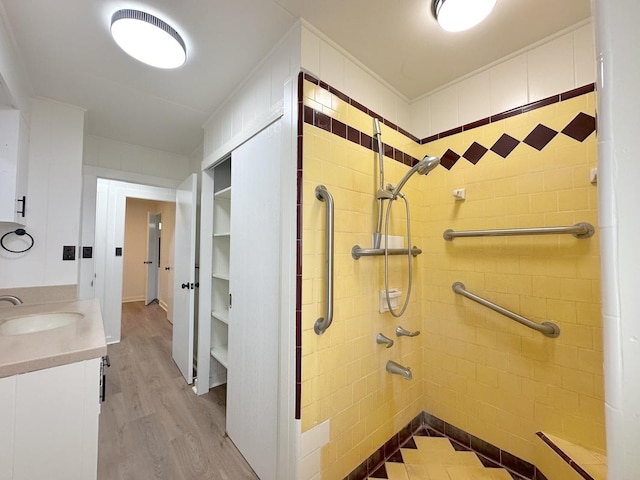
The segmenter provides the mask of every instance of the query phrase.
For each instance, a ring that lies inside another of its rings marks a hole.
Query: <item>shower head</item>
[[[401,180],[396,187],[392,190],[392,197],[394,198],[398,195],[405,184],[412,175],[416,172],[421,175],[425,175],[435,168],[440,162],[440,158],[433,156],[426,156],[410,169]]]

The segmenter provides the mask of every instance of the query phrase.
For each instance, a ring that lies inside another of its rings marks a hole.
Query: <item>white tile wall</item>
[[[321,457],[320,456],[321,448],[328,443],[330,436],[330,420],[326,421],[301,434],[301,450],[300,455],[301,459],[300,466],[300,480],[315,480],[320,478]]]
[[[527,52],[527,61],[529,88],[529,103],[575,88],[573,34],[569,33]]]
[[[396,124],[407,129],[411,119],[411,113],[409,109],[408,100],[389,86],[344,50],[307,22],[303,22],[301,36],[302,68],[314,76],[328,83],[345,94]]]
[[[508,57],[469,76],[454,82],[432,93],[412,101],[409,106],[409,122],[407,129],[416,136],[422,138],[544,98],[591,83],[595,82],[595,55],[592,23],[580,25],[558,37],[553,37],[512,57]],[[432,112],[427,120],[426,110]]]
[[[284,83],[289,79],[295,80],[300,69],[301,41],[301,26],[297,23],[264,60],[214,114],[209,119],[205,124],[203,162],[204,168],[219,159],[209,157],[222,147],[247,129],[257,118],[267,115],[273,107],[283,102],[284,90]]]

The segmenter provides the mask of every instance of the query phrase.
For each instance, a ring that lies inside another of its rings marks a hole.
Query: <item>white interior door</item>
[[[176,210],[174,248],[174,283],[172,357],[189,385],[193,382],[194,332],[195,314],[194,310],[195,296],[194,292],[196,280],[195,271],[196,228],[197,188],[197,176],[193,173],[176,189]]]
[[[145,305],[148,305],[158,298],[159,262],[158,264],[159,252],[159,242],[160,232],[159,228],[160,218],[160,214],[155,214],[147,213],[147,233],[148,239],[147,258],[145,262],[147,268],[146,283]]]
[[[280,173],[281,127],[278,121],[267,128],[232,152],[231,203],[230,288],[231,300],[229,320],[227,394],[227,433],[261,480],[275,480],[277,460],[278,404],[279,307],[280,215]]]

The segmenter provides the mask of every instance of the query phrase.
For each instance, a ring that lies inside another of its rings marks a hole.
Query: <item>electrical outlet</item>
[[[92,258],[92,247],[90,246],[83,246],[82,249],[82,258],[84,259],[88,259]]]
[[[62,260],[64,261],[71,260],[75,260],[75,253],[76,247],[74,246],[63,246],[63,253]]]

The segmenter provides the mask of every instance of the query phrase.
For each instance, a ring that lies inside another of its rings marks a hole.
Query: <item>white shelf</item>
[[[214,233],[213,236],[215,238],[219,238],[230,237],[230,232],[226,231],[228,232],[224,232]]]
[[[226,346],[217,346],[212,348],[210,352],[212,357],[216,360],[223,366],[227,369],[228,361],[228,352]]]
[[[214,198],[219,199],[230,199],[231,197],[231,186],[228,187],[219,191],[214,194]]]
[[[228,315],[228,311],[211,311],[211,316],[221,322],[228,325],[229,321]]]
[[[228,274],[214,273],[212,274],[212,278],[227,281],[229,281],[229,276]]]

